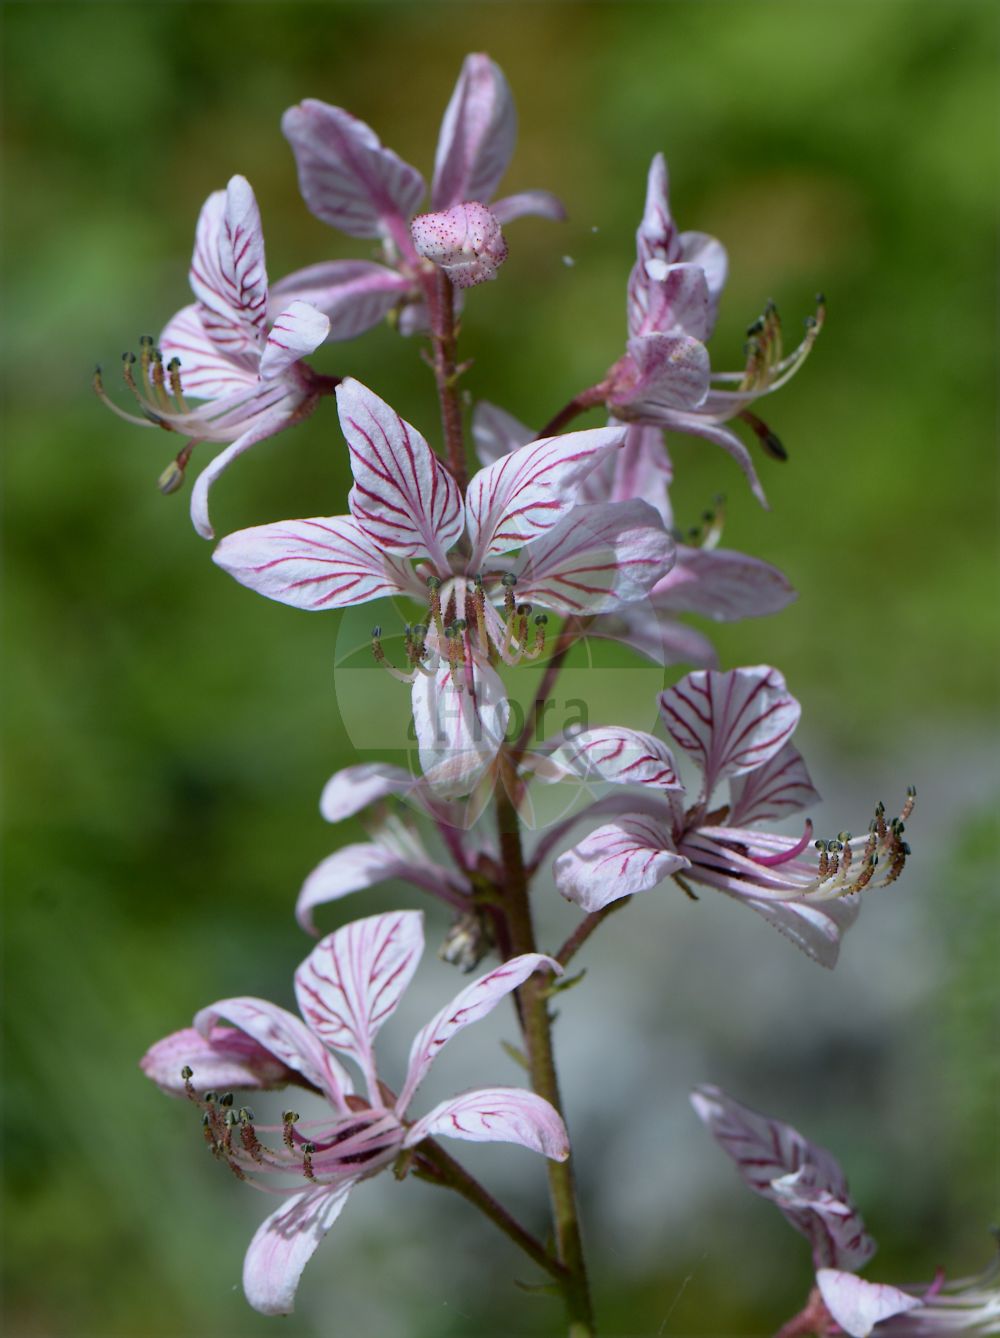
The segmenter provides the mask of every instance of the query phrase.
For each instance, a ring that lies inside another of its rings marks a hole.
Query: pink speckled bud
[[[417,252],[443,268],[456,287],[465,288],[493,279],[507,255],[507,248],[499,222],[486,206],[477,202],[465,202],[441,212],[419,215],[411,222],[411,232]]]

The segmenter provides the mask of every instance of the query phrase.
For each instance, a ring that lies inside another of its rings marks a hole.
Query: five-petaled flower
[[[603,385],[608,409],[620,418],[658,424],[675,432],[706,438],[725,449],[739,465],[761,503],[766,500],[747,447],[725,423],[736,417],[747,424],[770,453],[785,458],[779,440],[750,409],[755,400],[782,387],[805,360],[821,328],[824,306],[820,298],[817,316],[808,318],[805,338],[789,356],[783,355],[781,323],[773,303],[748,331],[747,362],[743,372],[712,372],[704,343],[712,333],[727,272],[727,255],[720,241],[700,232],[679,232],[670,213],[666,160],[659,152],[653,159],[648,176],[645,209],[637,234],[637,258],[628,282],[627,315],[629,336],[626,353],[610,370]]]
[[[694,803],[685,807],[685,789],[670,749],[652,734],[618,727],[594,728],[551,744],[543,773],[635,787],[635,792],[599,800],[572,820],[602,812],[616,815],[555,860],[555,880],[562,894],[589,912],[673,878],[684,888],[692,881],[723,891],[758,912],[812,958],[827,967],[835,965],[841,935],[857,918],[862,888],[888,885],[899,876],[909,850],[902,833],[914,803],[911,791],[900,817],[887,823],[881,803],[864,838],[843,832],[830,842],[818,841],[816,859],[803,859],[812,835],[811,822],[800,837],[759,830],[750,824],[791,816],[819,798],[800,754],[789,741],[801,712],[776,668],[759,666],[727,671],[697,670],[659,696],[661,716],[674,741],[697,765],[704,779]],[[722,780],[729,781],[729,804],[710,810],[713,793]]]
[[[518,1143],[558,1161],[570,1154],[563,1120],[546,1100],[526,1090],[504,1087],[476,1090],[444,1101],[414,1123],[406,1119],[407,1108],[441,1048],[461,1030],[484,1016],[539,969],[562,970],[554,960],[536,952],[514,957],[467,986],[415,1035],[402,1088],[396,1096],[377,1076],[373,1046],[378,1031],[395,1010],[416,969],[423,950],[422,916],[417,912],[395,912],[356,921],[321,940],[295,973],[295,991],[304,1022],[278,1005],[245,996],[220,1001],[198,1012],[192,1029],[173,1034],[151,1047],[141,1063],[145,1073],[171,1094],[185,1094],[202,1109],[206,1141],[215,1156],[227,1163],[237,1176],[285,1200],[257,1230],[246,1255],[243,1278],[246,1297],[255,1308],[267,1314],[290,1313],[303,1268],[343,1208],[353,1187],[436,1134],[466,1140]],[[215,1085],[222,1077],[252,1091],[294,1081],[326,1099],[330,1111],[313,1121],[288,1110],[279,1125],[260,1125],[247,1107],[235,1108],[231,1094],[205,1090],[204,1078]],[[358,1095],[341,1056],[356,1064],[364,1079],[365,1095]]]
[[[531,615],[535,606],[561,614],[602,614],[644,597],[673,564],[674,545],[655,509],[639,499],[576,506],[580,485],[588,473],[625,442],[626,429],[618,425],[532,441],[475,473],[464,494],[422,436],[373,392],[349,378],[336,389],[341,426],[349,446],[354,477],[347,516],[277,522],[230,534],[218,546],[214,560],[243,584],[271,598],[308,610],[340,608],[391,595],[424,601],[426,621],[408,628],[406,668],[392,671],[413,685],[413,707],[423,771],[442,793],[469,793],[493,761],[508,726],[508,702],[493,662],[511,663],[541,654],[547,614]],[[385,662],[379,635],[374,636],[376,657]]]
[[[341,109],[311,98],[286,111],[282,125],[295,153],[303,199],[316,217],[354,238],[377,238],[383,246],[383,262],[344,260],[316,264],[289,275],[275,287],[274,298],[285,302],[290,297],[308,300],[330,316],[330,340],[349,340],[375,325],[394,308],[399,308],[398,328],[407,335],[428,327],[421,253],[409,229],[427,189],[421,173],[383,146],[371,127]],[[484,54],[468,55],[442,121],[436,154],[430,204],[436,216],[461,206],[489,204],[511,158],[516,140],[516,113],[510,89],[500,68]],[[532,190],[494,201],[490,207],[486,250],[497,265],[506,251],[498,226],[532,213],[560,221],[565,215],[561,203],[548,191]],[[487,277],[480,260],[480,278]]]
[[[260,215],[254,193],[245,178],[234,175],[225,191],[214,192],[203,206],[197,226],[189,279],[197,300],[171,318],[156,347],[149,338],[142,340],[138,380],[134,374],[132,354],[124,357],[125,380],[141,405],[142,417],[125,413],[105,396],[99,370],[94,384],[105,402],[120,416],[143,427],[156,426],[188,436],[189,442],[161,477],[160,486],[166,493],[178,489],[193,448],[204,441],[228,445],[200,474],[192,493],[191,512],[195,528],[207,539],[213,536],[208,514],[208,488],[230,463],[250,447],[306,417],[333,383],[300,361],[326,340],[329,318],[305,300],[290,300],[267,324],[268,288]],[[188,406],[187,397],[205,402],[194,408]]]
[[[947,1283],[941,1273],[931,1283],[899,1287],[869,1282],[855,1275],[872,1257],[877,1249],[849,1195],[846,1180],[833,1154],[806,1139],[795,1128],[745,1107],[715,1086],[702,1086],[690,1095],[696,1113],[734,1163],[749,1188],[777,1206],[792,1226],[810,1241],[817,1284],[805,1309],[782,1329],[779,1335],[846,1335],[856,1338],[932,1338],[956,1334],[983,1335],[1000,1333],[1000,1271],[996,1262],[980,1276]]]

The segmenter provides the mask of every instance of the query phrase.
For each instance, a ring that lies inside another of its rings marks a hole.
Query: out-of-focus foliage
[[[135,1068],[144,1047],[213,997],[252,992],[288,1002],[291,970],[308,948],[290,913],[300,878],[339,838],[315,814],[321,781],[352,758],[332,696],[337,617],[310,617],[255,599],[214,569],[179,497],[160,498],[154,481],[179,442],[113,420],[87,391],[94,360],[115,383],[117,355],[187,301],[186,268],[198,206],[235,171],[248,175],[261,201],[271,277],[322,259],[366,254],[310,217],[300,201],[279,114],[305,95],[342,104],[374,125],[386,143],[429,173],[438,120],[465,51],[487,49],[506,69],[519,106],[522,138],[505,188],[552,187],[569,205],[565,227],[530,219],[509,229],[511,256],[497,283],[470,294],[462,334],[470,388],[538,425],[620,353],[625,286],[650,155],[667,152],[680,225],[714,232],[729,245],[733,273],[712,347],[716,365],[739,363],[743,328],[773,296],[793,332],[822,286],[831,316],[810,365],[766,410],[792,458],[760,466],[773,510],[759,511],[728,459],[704,442],[676,442],[678,519],[692,524],[718,490],[729,494],[726,542],[781,564],[801,594],[783,616],[719,632],[723,663],[777,662],[805,707],[802,744],[823,754],[859,824],[881,785],[917,782],[922,802],[906,916],[868,907],[829,978],[731,906],[660,899],[631,909],[588,957],[589,980],[562,1005],[572,1119],[583,1140],[595,1282],[607,1334],[754,1334],[770,1331],[799,1306],[810,1278],[804,1250],[767,1206],[748,1201],[686,1111],[684,1091],[708,1078],[836,1148],[883,1249],[870,1275],[895,1281],[978,1267],[986,1255],[994,1100],[987,1093],[988,1010],[995,1003],[996,867],[985,823],[997,652],[994,440],[997,9],[987,3],[843,5],[819,4],[19,4],[4,10],[4,334],[8,669],[6,890],[7,1331],[20,1338],[273,1332],[235,1290],[243,1248],[266,1205],[209,1161],[193,1113],[160,1097]],[[551,1333],[555,1310],[509,1284],[531,1272],[459,1203],[384,1179],[363,1189],[314,1264],[286,1335]],[[344,506],[347,456],[329,404],[306,425],[255,451],[216,490],[219,529]],[[417,347],[383,328],[315,359],[324,370],[357,375],[433,436],[437,408]],[[631,1028],[582,1034],[588,990]],[[535,1165],[511,1191],[526,1216],[541,1222]],[[401,902],[390,889],[341,908],[343,919]],[[491,1080],[516,1081],[499,1048],[483,1060]],[[426,988],[440,1001],[454,984],[441,967]]]

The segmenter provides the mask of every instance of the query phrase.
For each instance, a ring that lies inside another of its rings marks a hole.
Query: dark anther
[[[380,638],[382,634],[382,630],[381,625],[376,625],[372,628],[371,637],[376,640]]]
[[[427,585],[428,589],[433,590],[439,589],[442,583],[439,577],[432,575],[427,578]]]
[[[548,616],[544,613],[535,614],[534,624],[541,627],[546,625],[548,621]]]
[[[183,1081],[188,1082],[193,1076],[193,1071],[191,1067],[185,1064],[181,1070],[181,1075]]]
[[[517,576],[510,572],[506,572],[501,577],[501,585],[510,589],[517,585]]]
[[[231,1107],[233,1104],[233,1094],[230,1092],[222,1095],[219,1100],[220,1105],[224,1107]]]

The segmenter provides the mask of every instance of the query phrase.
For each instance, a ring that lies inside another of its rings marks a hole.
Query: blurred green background
[[[724,665],[776,661],[805,707],[799,740],[824,795],[820,827],[861,826],[879,796],[892,808],[912,780],[920,793],[912,867],[902,885],[871,898],[830,976],[722,897],[691,905],[658,892],[609,923],[558,1023],[599,1309],[606,1335],[768,1334],[800,1306],[810,1282],[807,1246],[745,1189],[686,1107],[688,1087],[709,1080],[826,1142],[840,1155],[881,1252],[867,1276],[896,1283],[983,1266],[998,1205],[996,993],[996,268],[998,8],[990,3],[715,3],[707,4],[5,4],[4,339],[7,586],[6,1098],[6,1330],[14,1338],[258,1335],[280,1327],[250,1312],[237,1287],[243,1250],[266,1205],[206,1157],[193,1112],[160,1096],[135,1067],[146,1046],[213,998],[252,992],[290,1004],[292,970],[308,948],[290,913],[301,877],[342,839],[315,812],[321,782],[353,757],[331,690],[338,615],[312,618],[250,596],[216,570],[188,522],[185,495],[162,499],[154,482],[179,442],[118,422],[89,395],[90,368],[116,359],[187,301],[186,272],[197,209],[235,171],[250,176],[263,212],[270,275],[367,249],[325,228],[303,208],[279,120],[284,107],[309,95],[348,107],[429,176],[438,122],[465,51],[488,50],[507,72],[521,113],[520,145],[502,190],[548,186],[568,203],[568,225],[526,220],[509,228],[511,258],[498,282],[470,295],[463,330],[469,388],[537,426],[621,353],[625,288],[650,156],[667,152],[677,220],[725,240],[732,271],[712,349],[715,366],[737,365],[744,327],[773,296],[793,331],[822,286],[830,322],[807,369],[766,408],[792,458],[759,463],[773,510],[760,511],[723,453],[691,439],[675,443],[678,518],[689,524],[720,489],[730,497],[725,542],[779,563],[801,594],[785,614],[718,632]],[[489,1226],[425,1186],[365,1185],[308,1271],[286,1336],[559,1333],[556,1304],[510,1285],[535,1278]],[[344,508],[347,456],[328,403],[309,423],[252,453],[215,491],[218,529]],[[382,328],[314,359],[323,370],[357,375],[433,437],[435,394],[417,347]],[[543,1170],[525,1153],[468,1156],[541,1230]],[[454,1085],[519,1079],[495,1042],[512,1028],[506,1015],[455,1055]],[[323,928],[415,897],[389,887],[326,913]],[[458,985],[429,953],[418,997],[428,1016]],[[549,947],[573,921],[549,888],[541,916]],[[408,1006],[393,1029],[397,1063],[422,1015]],[[428,906],[431,945],[446,921]]]

